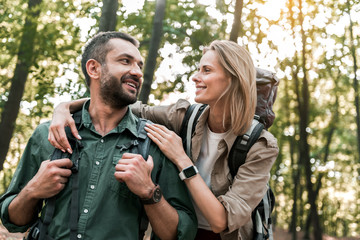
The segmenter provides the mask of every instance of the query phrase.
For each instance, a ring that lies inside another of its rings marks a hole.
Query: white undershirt
[[[199,157],[195,164],[199,171],[199,173],[209,188],[211,188],[211,173],[213,169],[215,162],[218,158],[220,154],[218,150],[218,146],[220,142],[229,132],[221,133],[215,133],[210,130],[207,124],[204,127],[205,129],[202,143],[200,151]],[[212,230],[208,222],[200,211],[200,210],[197,206],[193,200],[193,203],[196,213],[198,221],[198,227],[207,230]]]

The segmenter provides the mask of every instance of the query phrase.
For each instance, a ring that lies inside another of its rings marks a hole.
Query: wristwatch
[[[141,202],[145,205],[149,204],[153,204],[157,203],[161,200],[162,194],[161,190],[159,185],[156,185],[153,189],[151,193],[151,197],[148,199],[141,199]]]
[[[194,176],[198,173],[198,170],[196,166],[192,165],[191,166],[184,168],[179,174],[180,179],[183,180],[190,178]]]

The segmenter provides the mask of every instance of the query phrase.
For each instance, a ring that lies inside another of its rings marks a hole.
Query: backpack
[[[279,83],[279,79],[272,73],[266,70],[257,68],[256,82],[257,90],[257,104],[254,118],[250,127],[246,133],[237,137],[229,153],[228,164],[232,177],[234,178],[240,166],[245,163],[246,157],[249,150],[258,139],[263,129],[268,129],[272,124],[275,117],[272,107],[277,95],[277,87]],[[270,215],[275,205],[275,197],[269,185],[267,184],[268,188],[263,198],[253,211],[252,215],[254,234],[253,239],[256,240],[273,239],[271,217]],[[182,124],[180,133],[185,151],[191,159],[191,138],[199,117],[207,105],[203,104],[192,104],[187,110]]]
[[[70,240],[74,240],[77,239],[78,209],[79,180],[78,175],[80,155],[80,151],[83,146],[81,142],[72,135],[69,127],[66,127],[65,130],[67,137],[73,151],[74,157],[73,156],[72,178],[72,191],[69,222],[70,232]],[[56,196],[46,199],[45,198],[46,209],[41,213],[45,215],[42,222],[40,218],[33,224],[24,240],[52,240],[52,238],[47,235],[47,230],[52,220],[55,208]],[[137,125],[138,138],[130,142],[128,147],[133,146],[129,152],[141,154],[144,159],[147,160],[151,141],[144,128],[147,122],[152,123],[148,120],[140,118]],[[148,220],[144,211],[146,211],[142,209],[141,219],[139,229],[139,239],[142,239],[148,226]],[[50,158],[51,161],[63,158],[69,158],[72,156],[67,152],[63,152],[59,149],[55,148]],[[81,123],[82,111],[77,111],[73,116],[77,130]]]

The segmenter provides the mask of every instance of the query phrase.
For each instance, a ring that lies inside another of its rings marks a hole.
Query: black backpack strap
[[[47,231],[50,224],[53,218],[54,213],[55,209],[56,200],[56,196],[54,196],[46,200],[46,206],[47,206],[44,212],[44,215],[43,222],[39,224],[39,240],[43,240],[46,239],[47,235]],[[50,162],[57,159],[66,158],[70,157],[70,154],[66,152],[65,153],[63,152],[59,149],[55,149],[52,154],[50,158]]]
[[[182,139],[183,146],[185,151],[190,158],[191,158],[191,140],[192,134],[195,130],[196,125],[198,119],[203,111],[206,107],[208,105],[204,104],[194,104],[190,105],[186,112],[182,123],[180,132],[180,136]]]
[[[237,137],[230,151],[228,161],[228,165],[232,176],[235,177],[240,166],[245,163],[246,157],[248,152],[253,145],[258,139],[261,133],[264,128],[264,125],[257,120],[257,117],[255,117],[252,122],[251,126],[247,132],[243,135]]]
[[[137,146],[131,149],[132,151],[130,152],[141,154],[145,161],[148,159],[151,140],[147,135],[147,133],[145,129],[144,128],[146,123],[153,123],[150,121],[145,119],[139,118],[137,126],[138,138],[135,142],[131,143]],[[139,235],[139,240],[144,238],[144,236],[149,224],[149,221],[145,212],[143,206],[141,212],[140,216]]]
[[[82,148],[81,142],[73,137],[70,128],[66,126],[65,130],[67,137],[71,147],[76,155],[75,161],[73,167],[71,168],[72,172],[72,197],[71,201],[70,224],[70,239],[76,239],[77,228],[78,210],[78,192],[79,187],[78,174],[78,164],[80,148]],[[56,200],[56,196],[46,199],[46,208],[44,214],[43,222],[40,222],[38,227],[39,229],[39,240],[45,240],[50,238],[47,234],[48,228],[53,218],[54,213],[55,209]],[[71,154],[62,151],[56,148],[53,152],[50,158],[51,161],[64,158],[70,158]],[[77,129],[81,122],[82,111],[77,111],[73,116]]]
[[[76,240],[77,238],[78,217],[79,207],[79,173],[78,175],[79,167],[79,162],[81,157],[80,153],[80,149],[83,148],[82,142],[72,136],[72,134],[68,134],[68,139],[72,141],[73,143],[72,147],[74,156],[73,157],[74,162],[73,163],[73,167],[71,168],[72,172],[72,191],[70,211],[69,227],[70,229],[70,240]],[[74,112],[73,117],[77,128],[78,130],[81,123],[82,115],[82,111],[79,111],[75,113]]]
[[[69,223],[70,233],[70,240],[76,240],[77,238],[78,217],[79,207],[79,175],[78,173],[79,169],[80,153],[80,149],[84,147],[83,146],[80,141],[76,140],[76,143],[74,151],[75,156],[73,157],[74,159],[74,163],[72,169],[72,194],[71,198],[70,215]]]
[[[146,130],[144,129],[146,123],[153,123],[150,121],[145,119],[139,118],[138,125],[137,123],[138,138],[138,142],[137,147],[138,151],[137,153],[141,154],[144,159],[147,160],[149,153],[149,149],[151,141],[147,134]]]

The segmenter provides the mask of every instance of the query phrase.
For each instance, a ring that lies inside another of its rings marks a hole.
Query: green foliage
[[[54,79],[64,74],[61,70],[65,68],[62,64],[69,63],[77,63],[81,48],[83,44],[80,40],[80,28],[74,24],[74,19],[84,17],[87,10],[79,2],[44,0],[41,9],[34,46],[34,53],[32,57],[36,63],[30,69],[25,91],[21,103],[21,109],[16,122],[16,126],[14,136],[11,143],[9,153],[5,165],[14,169],[24,147],[34,128],[42,121],[49,118],[53,110],[53,101],[50,100],[55,97],[59,89],[56,85]],[[25,13],[27,6],[26,1],[12,1],[0,1],[0,12],[1,10],[0,37],[2,54],[0,58],[0,114],[6,101],[11,84],[9,80],[11,79],[17,59],[17,53],[24,23]],[[62,89],[63,92],[69,91],[69,89]]]
[[[224,26],[219,24],[215,19],[209,16],[206,10],[206,6],[200,4],[196,5],[191,0],[167,0],[166,13],[163,28],[163,39],[160,48],[164,47],[165,44],[176,44],[178,53],[186,55],[181,62],[190,69],[189,70],[174,77],[174,81],[156,82],[158,89],[152,91],[156,99],[162,99],[164,94],[175,91],[184,91],[184,81],[188,81],[191,75],[197,68],[197,64],[200,59],[203,47],[220,36],[219,29],[224,29]],[[119,25],[121,30],[125,31],[136,37],[140,41],[141,45],[140,49],[143,56],[146,56],[151,35],[153,16],[155,8],[155,1],[145,1],[143,8],[133,13],[127,14],[125,7],[120,6]],[[164,58],[159,54],[157,61],[157,67]]]
[[[309,86],[310,100],[307,125],[312,173],[311,179],[315,189],[318,183],[322,183],[317,196],[318,211],[324,232],[336,236],[354,236],[360,232],[360,226],[357,220],[360,214],[359,203],[359,162],[357,158],[355,113],[354,102],[355,95],[352,85],[354,74],[350,48],[348,14],[346,1],[335,1],[303,0],[305,48],[306,52],[302,55],[301,36],[299,14],[299,1],[285,1],[285,6],[279,6],[272,10],[279,10],[279,18],[272,18],[268,15],[271,10],[262,12],[261,7],[273,1],[244,1],[242,20],[242,28],[238,41],[250,50],[256,66],[274,70],[281,79],[275,109],[277,117],[270,130],[277,138],[280,152],[272,171],[271,185],[277,195],[276,218],[277,226],[287,228],[291,225],[293,207],[297,207],[295,222],[295,227],[304,231],[309,209],[308,194],[305,188],[306,183],[304,167],[301,161],[298,147],[300,143],[299,129],[300,114],[297,95],[301,89],[301,80],[296,88],[296,79],[303,80],[305,65]],[[53,108],[53,98],[59,95],[69,94],[73,99],[85,95],[82,75],[79,66],[79,57],[84,41],[94,35],[97,31],[101,10],[101,0],[77,0],[73,1],[43,0],[35,45],[34,57],[36,61],[30,72],[7,162],[1,176],[0,192],[6,189],[23,148],[34,128],[41,122],[50,118]],[[184,57],[170,68],[172,76],[158,77],[153,85],[152,93],[156,99],[162,99],[171,92],[185,92],[185,85],[195,71],[202,54],[202,48],[215,39],[227,39],[231,22],[226,19],[233,14],[235,1],[216,0],[217,12],[223,17],[219,21],[209,13],[208,7],[195,1],[185,0],[168,0],[163,28],[163,36],[157,60],[157,68],[166,59],[174,59],[173,53],[168,53],[166,48],[174,48],[176,53]],[[26,1],[20,0],[7,1],[0,0],[0,80],[0,113],[7,98],[14,67],[27,6]],[[130,13],[120,2],[117,30],[127,32],[136,37],[141,43],[140,50],[145,59],[149,48],[155,5],[155,1],[145,1],[143,7]],[[357,62],[359,66],[359,36],[360,22],[356,14],[360,9],[360,1],[350,1],[350,5],[354,27]],[[89,31],[84,34],[76,23],[76,19],[96,20],[97,24],[87,26]]]

